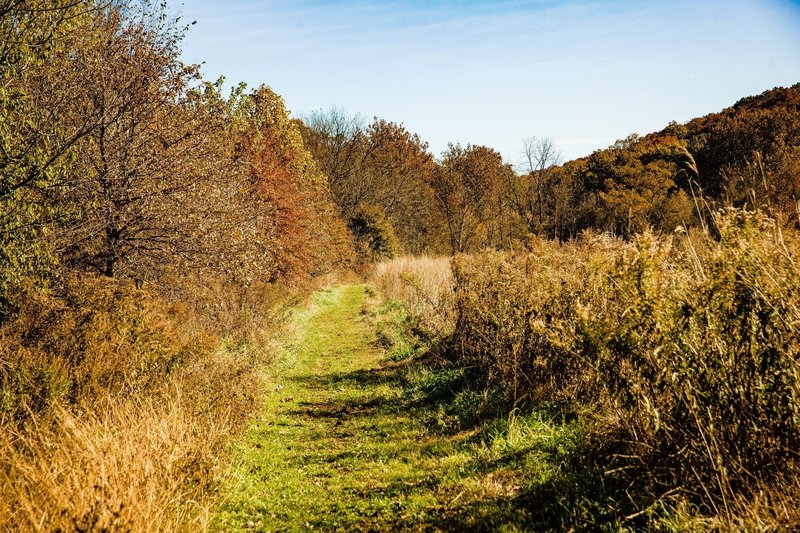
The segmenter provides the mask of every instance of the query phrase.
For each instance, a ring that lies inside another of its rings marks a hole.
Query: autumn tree
[[[598,224],[604,229],[623,236],[629,236],[649,228],[670,232],[678,226],[692,223],[694,210],[687,194],[677,183],[685,174],[682,169],[692,165],[684,145],[674,137],[656,140],[644,140],[632,136],[604,152],[595,154],[590,158],[584,176],[595,191],[599,200]]]
[[[213,208],[208,200],[203,207],[205,219],[197,215],[204,187],[213,181],[215,170],[225,159],[213,131],[220,129],[220,121],[206,112],[208,108],[193,85],[199,81],[195,68],[181,63],[178,57],[183,28],[166,16],[167,8],[164,4],[85,1],[52,3],[20,2],[2,18],[5,30],[17,29],[20,46],[32,53],[18,53],[18,68],[4,71],[7,87],[15,90],[11,112],[2,116],[15,126],[3,138],[3,186],[0,195],[9,229],[2,233],[7,239],[28,244],[23,258],[37,260],[37,249],[73,268],[88,268],[109,276],[154,277],[158,268],[182,258],[188,261],[199,249],[198,227],[207,226]],[[14,245],[1,246],[6,261],[13,262]],[[3,52],[8,58],[13,55],[7,46]]]
[[[797,202],[800,197],[800,180],[796,171],[800,158],[800,114],[796,106],[780,106],[773,108],[741,109],[731,115],[723,114],[696,134],[687,134],[687,141],[696,157],[700,174],[698,180],[705,193],[723,203],[751,208],[767,209],[774,216],[794,223],[798,209]],[[800,86],[795,91],[800,93]]]
[[[757,151],[752,152],[750,157],[720,169],[720,175],[726,186],[720,202],[752,209],[760,209],[767,212],[777,220],[800,229],[800,144],[792,146],[781,142],[764,153]]]
[[[45,279],[57,262],[47,231],[48,224],[59,216],[52,198],[54,191],[65,181],[67,169],[76,144],[97,126],[97,114],[75,114],[73,100],[80,92],[84,74],[68,54],[69,46],[92,22],[92,17],[98,6],[97,2],[78,0],[0,0],[0,305],[8,291],[18,286],[25,279]]]
[[[549,198],[552,209],[547,216],[546,224],[547,230],[546,236],[560,241],[565,241],[578,235],[581,230],[592,226],[597,219],[597,209],[596,204],[592,199],[592,192],[581,177],[582,166],[580,162],[569,162],[562,166],[554,168],[546,187],[545,197]]]
[[[221,96],[221,83],[201,81],[197,68],[180,61],[180,44],[186,27],[171,17],[165,2],[50,2],[20,1],[0,3],[0,31],[9,38],[0,45],[2,79],[0,125],[0,292],[43,269],[60,263],[70,269],[89,270],[104,276],[164,282],[165,272],[217,275],[237,284],[311,275],[334,268],[348,257],[350,239],[332,201],[327,182],[304,147],[300,135],[279,97],[264,87],[249,95],[241,85],[228,97]]]
[[[240,137],[238,153],[259,197],[266,200],[273,230],[268,241],[276,267],[275,276],[294,277],[325,272],[347,263],[351,247],[349,234],[336,209],[327,180],[306,148],[297,123],[290,119],[282,98],[265,86],[260,86],[245,101],[243,126]]]
[[[302,129],[305,140],[322,170],[328,177],[330,186],[343,217],[348,221],[362,207],[371,206],[381,209],[396,232],[404,248],[413,253],[420,253],[434,246],[433,230],[437,225],[433,194],[428,184],[435,165],[427,146],[418,136],[407,131],[402,125],[376,118],[367,126],[358,115],[348,115],[339,110],[334,109],[327,112],[316,112],[307,117]]]
[[[507,183],[513,173],[510,165],[503,163],[501,155],[488,147],[469,145],[465,148],[457,144],[451,144],[444,153],[431,181],[431,185],[445,221],[447,238],[453,254],[486,247],[501,247],[508,241],[507,225],[509,221],[503,198],[503,183]]]
[[[380,207],[368,205],[362,205],[353,213],[348,222],[348,227],[355,238],[356,250],[360,256],[370,261],[378,261],[384,259],[390,259],[396,256],[401,248],[393,227]]]
[[[518,166],[521,174],[510,177],[506,185],[509,202],[519,216],[523,218],[528,227],[529,231],[536,233],[544,233],[547,213],[553,209],[552,203],[553,197],[548,195],[547,191],[550,187],[556,166],[561,162],[561,155],[551,139],[531,137],[523,140],[522,159]]]
[[[415,253],[424,252],[433,245],[433,228],[437,222],[435,217],[433,193],[428,184],[434,171],[435,164],[426,144],[415,134],[410,133],[402,125],[377,119],[367,128],[367,137],[370,148],[364,162],[363,173],[374,186],[374,202],[382,208],[395,229],[400,240],[408,251]]]
[[[366,186],[357,178],[366,152],[366,121],[359,114],[350,114],[340,108],[332,108],[327,111],[315,111],[299,122],[304,141],[329,183],[330,188],[341,211],[346,216],[356,208],[362,200]]]
[[[164,24],[164,6],[138,11],[108,8],[95,15],[92,28],[84,31],[67,54],[81,72],[83,81],[72,95],[76,115],[98,117],[97,124],[78,146],[62,196],[66,218],[60,226],[60,235],[68,263],[74,267],[89,268],[109,277],[155,277],[159,267],[177,257],[188,259],[198,253],[197,225],[201,220],[191,212],[200,208],[197,195],[205,182],[213,179],[214,165],[221,160],[211,134],[218,122],[204,112],[203,104],[190,87],[200,81],[196,68],[184,65],[179,58],[179,43],[184,29],[173,24]]]

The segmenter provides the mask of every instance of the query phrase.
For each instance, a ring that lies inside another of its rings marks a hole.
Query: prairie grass
[[[663,235],[641,234],[628,241],[592,234],[570,243],[533,240],[525,253],[491,252],[458,256],[452,261],[453,277],[444,287],[450,299],[438,298],[444,288],[417,283],[413,289],[441,302],[449,325],[449,358],[473,390],[453,400],[479,413],[488,398],[505,398],[507,408],[518,414],[553,404],[574,406],[589,427],[574,460],[593,473],[600,466],[607,499],[600,514],[636,526],[661,520],[664,527],[793,528],[800,524],[796,503],[800,495],[797,451],[800,447],[800,282],[800,239],[757,211],[725,210],[713,215],[713,235],[695,231]],[[427,296],[403,294],[408,270],[389,264],[376,273],[376,283],[404,304],[409,312],[433,313],[434,306],[420,306]]]
[[[672,494],[699,505],[700,514],[714,516],[731,526],[771,507],[774,512],[772,526],[795,528],[800,521],[794,506],[784,505],[798,497],[796,449],[800,449],[800,366],[797,355],[800,344],[800,273],[796,261],[800,247],[794,234],[784,234],[774,221],[756,212],[732,211],[720,212],[715,219],[720,239],[638,237],[635,250],[620,256],[610,281],[615,290],[603,307],[579,307],[579,337],[584,358],[597,369],[598,380],[617,405],[619,446],[613,466],[633,483],[642,478],[657,493]]]
[[[213,282],[195,289],[193,296],[172,304],[151,289],[115,280],[87,278],[67,280],[60,291],[30,293],[20,297],[15,315],[0,331],[0,530],[106,531],[111,530],[162,531],[205,529],[215,492],[228,460],[226,444],[237,435],[256,408],[261,390],[260,369],[266,361],[268,326],[277,324],[289,291],[264,288],[253,294],[228,290],[216,295]]]
[[[451,333],[455,325],[453,310],[453,279],[448,257],[409,256],[379,262],[374,268],[371,278],[376,286],[386,298],[400,302],[404,305],[417,322],[418,328],[427,335],[434,337],[445,337]]]
[[[67,410],[58,409],[44,427],[29,427],[14,435],[4,435],[0,444],[0,460],[4,466],[0,474],[0,487],[4,509],[0,509],[0,527],[30,531],[43,527],[49,530],[81,531],[202,529],[205,512],[204,500],[215,473],[228,430],[226,421],[198,418],[176,397],[165,402],[155,401],[116,403],[103,412],[92,411],[78,416]]]
[[[457,325],[452,344],[459,347],[455,354],[464,365],[477,368],[485,383],[500,390],[515,405],[530,399],[551,400],[578,398],[592,390],[592,369],[582,358],[576,330],[578,326],[577,304],[594,304],[601,308],[611,291],[607,279],[614,266],[614,258],[628,246],[623,242],[601,236],[594,236],[581,243],[560,244],[542,240],[532,240],[527,253],[517,254],[498,252],[458,256],[454,259],[455,295],[454,302]]]

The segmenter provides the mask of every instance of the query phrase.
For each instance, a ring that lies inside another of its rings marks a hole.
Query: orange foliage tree
[[[239,136],[238,156],[244,163],[255,192],[266,200],[273,226],[271,233],[271,254],[276,266],[273,275],[294,278],[317,274],[347,264],[352,250],[351,238],[335,207],[326,179],[305,147],[297,125],[290,120],[283,99],[266,86],[261,86],[242,102],[243,110]]]

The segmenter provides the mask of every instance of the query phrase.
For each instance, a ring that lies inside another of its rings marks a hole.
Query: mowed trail
[[[444,516],[442,512],[455,495],[449,490],[438,490],[444,472],[459,464],[458,439],[430,435],[403,405],[402,371],[382,365],[383,350],[376,344],[374,330],[362,314],[367,296],[364,285],[344,286],[317,293],[310,308],[294,317],[293,331],[270,372],[268,397],[262,414],[236,452],[237,464],[224,491],[223,502],[215,523],[219,529],[259,531],[323,529],[387,530],[400,528],[427,529]]]

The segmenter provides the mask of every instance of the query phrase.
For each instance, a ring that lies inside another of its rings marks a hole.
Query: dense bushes
[[[43,412],[54,403],[65,402],[72,404],[96,401],[110,394],[132,394],[158,385],[169,376],[170,370],[193,355],[209,349],[208,339],[198,335],[188,338],[181,333],[180,325],[187,317],[169,316],[172,312],[161,299],[146,291],[134,289],[133,284],[106,279],[88,277],[83,280],[72,278],[66,283],[61,296],[35,292],[22,298],[21,306],[14,319],[0,329],[2,359],[5,366],[0,373],[0,413],[17,421]]]
[[[400,246],[399,241],[391,224],[382,209],[377,206],[365,205],[356,209],[348,222],[348,226],[354,238],[357,252],[366,263],[387,258],[393,258],[398,254]]]
[[[477,370],[485,385],[502,393],[516,408],[539,402],[592,406],[594,423],[585,453],[604,466],[610,486],[629,487],[619,497],[635,509],[678,508],[668,502],[690,502],[703,515],[712,515],[729,525],[797,524],[800,517],[789,502],[798,496],[796,451],[800,446],[800,279],[797,263],[800,243],[794,234],[783,234],[776,222],[757,212],[730,209],[714,216],[718,240],[696,231],[669,236],[639,235],[630,242],[590,235],[570,244],[534,241],[524,254],[490,253],[457,256],[451,263],[454,274],[453,310],[456,320],[450,343],[454,363]]]
[[[645,236],[638,239],[636,253],[622,258],[611,281],[616,288],[614,296],[603,309],[583,309],[579,333],[586,359],[597,366],[599,379],[617,401],[633,453],[647,465],[652,476],[665,475],[661,482],[681,488],[714,509],[741,496],[751,497],[788,472],[794,472],[795,451],[800,443],[800,363],[796,360],[800,338],[798,307],[800,300],[800,273],[795,262],[798,251],[796,240],[784,238],[773,221],[753,212],[731,211],[717,216],[721,241],[701,244],[687,239],[675,242]]]
[[[454,340],[458,355],[466,364],[477,366],[482,372],[488,384],[497,386],[516,401],[532,393],[560,395],[563,390],[569,390],[572,395],[579,394],[575,387],[585,389],[590,368],[581,358],[576,332],[578,327],[576,305],[593,302],[601,305],[609,290],[606,279],[613,266],[612,259],[626,245],[609,239],[597,238],[590,244],[573,244],[561,246],[544,241],[534,241],[528,254],[492,253],[456,257],[453,262],[457,324]]]

